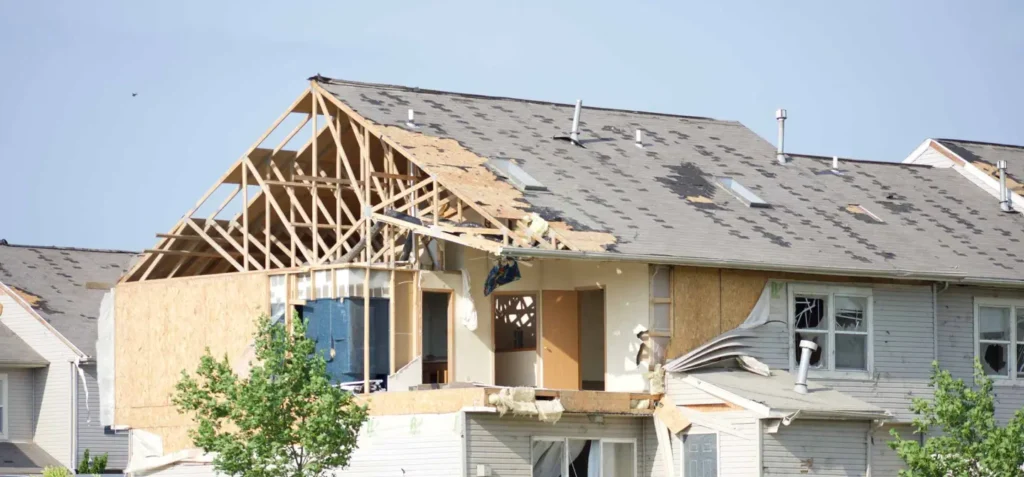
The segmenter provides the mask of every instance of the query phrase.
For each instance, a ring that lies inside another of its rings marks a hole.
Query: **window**
[[[749,207],[762,208],[768,208],[772,206],[762,199],[753,192],[734,179],[727,177],[718,177],[715,182],[722,188]]]
[[[325,298],[330,298],[333,296],[332,278],[333,274],[332,271],[326,270],[320,270],[314,272],[315,295],[316,299]]]
[[[651,295],[649,328],[653,336],[671,336],[672,318],[672,268],[668,266],[650,266],[650,297]]]
[[[532,442],[531,448],[532,472],[533,477],[636,477],[636,442],[631,439],[584,439],[536,437]]]
[[[718,446],[716,434],[688,434],[683,437],[683,444],[682,465],[684,477],[718,477]]]
[[[0,438],[6,439],[9,438],[8,429],[8,421],[7,417],[8,413],[8,380],[6,374],[0,374]]]
[[[986,375],[998,378],[1000,377],[1013,380],[1024,379],[1024,302],[1014,302],[1003,300],[978,300],[975,311],[976,319],[976,354]]]
[[[271,322],[276,323],[284,319],[287,307],[287,281],[285,275],[275,275],[270,277],[270,300]]]
[[[495,326],[494,330],[495,352],[512,351],[537,350],[537,311],[536,296],[532,294],[499,294],[494,296],[494,310]]]
[[[871,325],[872,303],[871,289],[792,285],[790,289],[790,305],[791,327],[793,331],[791,369],[796,369],[799,364],[801,349],[798,342],[806,340],[816,343],[819,348],[812,353],[810,362],[811,370],[847,372],[866,372],[871,370],[872,352]]]

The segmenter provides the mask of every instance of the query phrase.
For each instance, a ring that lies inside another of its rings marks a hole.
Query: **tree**
[[[305,337],[305,326],[297,317],[293,320],[294,328],[291,334],[283,324],[271,324],[267,316],[259,318],[254,343],[256,361],[246,379],[234,374],[226,356],[220,361],[215,360],[207,349],[193,377],[183,370],[172,400],[181,413],[192,413],[196,427],[189,434],[195,446],[215,455],[213,464],[216,469],[228,475],[251,477],[320,477],[327,471],[347,466],[361,427],[368,417],[366,407],[355,404],[351,394],[331,385],[323,356],[316,354],[314,342]]]
[[[78,474],[101,474],[105,472],[108,461],[108,454],[105,453],[98,456],[94,456],[90,457],[90,453],[89,449],[85,449],[82,457],[78,464],[77,471]]]
[[[983,371],[979,362],[975,359],[973,387],[968,386],[960,379],[954,379],[948,371],[942,370],[934,362],[930,385],[934,390],[934,400],[915,398],[910,409],[918,416],[912,421],[916,434],[925,435],[930,431],[936,431],[935,436],[927,438],[923,445],[916,439],[904,439],[893,429],[890,434],[895,438],[888,444],[908,466],[899,472],[901,477],[953,477],[1024,476],[1024,410],[1018,410],[1006,426],[1000,427],[994,416],[993,381]]]

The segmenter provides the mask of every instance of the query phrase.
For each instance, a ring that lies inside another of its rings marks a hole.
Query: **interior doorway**
[[[452,291],[423,291],[422,296],[422,355],[423,383],[442,384],[451,382],[453,367],[451,361],[453,357],[451,331],[452,333]]]
[[[578,290],[580,355],[579,363],[580,389],[600,391],[605,390],[605,296],[604,289],[596,288],[594,289]]]

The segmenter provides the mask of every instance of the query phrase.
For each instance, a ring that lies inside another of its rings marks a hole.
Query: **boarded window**
[[[650,297],[651,295],[649,329],[653,335],[670,336],[672,319],[672,268],[668,266],[650,266]]]
[[[717,434],[690,434],[683,437],[683,460],[684,476],[689,477],[718,477],[718,455]]]
[[[535,350],[537,346],[537,307],[536,296],[532,294],[501,294],[494,297],[495,333],[494,331],[495,351],[507,351]]]

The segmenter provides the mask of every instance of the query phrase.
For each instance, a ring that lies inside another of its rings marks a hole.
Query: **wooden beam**
[[[372,219],[382,222],[398,226],[410,230],[419,234],[432,237],[466,246],[483,250],[492,253],[497,253],[499,248],[497,243],[490,243],[484,239],[470,240],[466,240],[466,238],[457,236],[432,228],[414,224],[406,221],[394,218],[381,214],[374,214]]]
[[[179,250],[149,249],[145,249],[144,252],[147,253],[166,255],[168,255],[214,258],[225,258],[225,256],[216,253]]]
[[[269,191],[269,187],[261,177],[256,174],[256,168],[246,156],[245,161],[246,165],[254,172],[260,185],[264,192],[263,193],[265,197],[279,217],[291,237],[292,243],[296,242],[298,238],[295,230],[287,216],[282,209],[273,196]],[[309,264],[314,262],[309,254],[309,251],[305,249],[304,245],[299,244],[298,249],[306,258]],[[294,253],[291,253],[292,257],[294,261]],[[268,237],[272,236],[268,233]]]
[[[207,234],[202,227],[199,226],[195,221],[189,218],[185,221],[195,232],[205,239],[212,248],[222,255],[224,259],[228,261],[239,271],[243,271],[244,269],[230,254]]]

